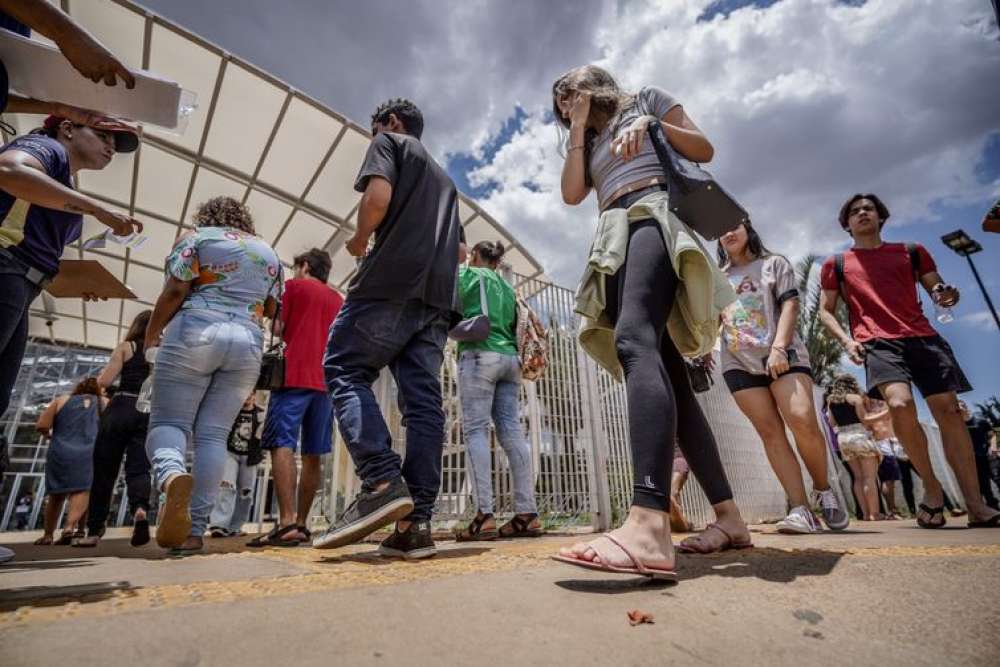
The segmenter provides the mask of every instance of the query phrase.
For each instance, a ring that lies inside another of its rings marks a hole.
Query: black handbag
[[[261,369],[255,388],[259,390],[271,391],[284,388],[285,380],[285,364],[284,345],[283,341],[274,342],[274,333],[275,323],[280,315],[280,307],[271,322],[270,333],[270,347],[262,354]]]
[[[703,393],[709,391],[713,385],[714,381],[711,374],[700,359],[685,362],[692,388],[695,393]]]
[[[482,314],[462,320],[455,325],[449,332],[449,337],[458,342],[481,342],[487,339],[491,331],[491,324],[489,318],[488,306],[485,289],[484,282],[480,275],[479,281],[480,295]]]
[[[648,123],[648,133],[665,175],[669,199],[669,208],[678,218],[708,240],[715,240],[748,220],[749,216],[746,210],[719,185],[711,174],[696,163],[685,158],[670,146],[660,121],[655,120]]]

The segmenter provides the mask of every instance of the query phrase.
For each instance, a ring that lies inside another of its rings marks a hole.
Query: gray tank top
[[[642,88],[637,95],[636,104],[621,115],[613,127],[610,125],[596,137],[590,159],[590,173],[597,193],[599,206],[603,207],[611,203],[607,198],[620,188],[628,184],[663,175],[660,164],[654,149],[648,138],[644,138],[639,154],[628,162],[611,153],[611,140],[638,118],[643,115],[652,115],[660,119],[672,108],[679,104],[672,95],[657,87]]]

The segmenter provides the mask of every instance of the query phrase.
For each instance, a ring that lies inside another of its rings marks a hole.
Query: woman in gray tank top
[[[76,385],[72,394],[59,396],[49,404],[36,423],[36,430],[50,438],[46,461],[45,490],[48,497],[44,518],[44,535],[34,544],[43,545],[69,545],[74,537],[83,537],[82,518],[87,509],[93,469],[93,449],[98,430],[100,413],[106,403],[102,389],[95,378],[89,376]],[[53,542],[57,521],[67,500],[68,507],[62,535],[57,542]]]
[[[683,238],[687,262],[700,263],[702,279],[718,271],[709,255],[677,218],[667,211],[663,172],[647,134],[649,123],[659,121],[672,147],[691,160],[708,163],[714,154],[712,145],[672,96],[657,87],[645,87],[634,95],[624,92],[609,73],[593,65],[574,69],[556,80],[552,88],[554,116],[570,132],[561,184],[564,202],[577,206],[595,189],[602,214],[596,246],[609,238],[605,264],[591,255],[585,281],[592,275],[591,267],[599,263],[602,302],[593,320],[614,328],[614,351],[625,379],[634,480],[632,507],[623,526],[606,535],[562,550],[557,560],[586,568],[666,579],[676,578],[669,520],[671,471],[675,438],[712,505],[718,519],[699,535],[684,541],[682,550],[705,553],[750,546],[750,535],[736,505],[711,431],[691,387],[680,347],[702,354],[715,339],[687,326],[666,328],[675,304],[686,298],[677,240]],[[587,351],[606,359],[602,348]]]

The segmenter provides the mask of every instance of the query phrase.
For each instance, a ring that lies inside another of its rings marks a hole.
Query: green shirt
[[[493,270],[485,267],[463,267],[459,271],[459,287],[464,320],[483,314],[480,292],[480,278],[484,283],[491,326],[489,337],[485,341],[459,343],[458,350],[459,354],[467,350],[496,352],[509,355],[517,355],[515,334],[516,316],[516,295],[512,286]]]

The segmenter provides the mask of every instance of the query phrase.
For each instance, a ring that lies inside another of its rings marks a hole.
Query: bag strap
[[[920,280],[920,258],[916,243],[910,242],[905,244],[905,248],[908,255],[911,267],[913,272],[915,283],[915,290],[918,307],[923,308],[920,292],[921,283]]]
[[[484,315],[489,319],[489,310],[487,297],[486,295],[485,282],[481,273],[479,276],[479,284],[481,305],[481,309]]]

